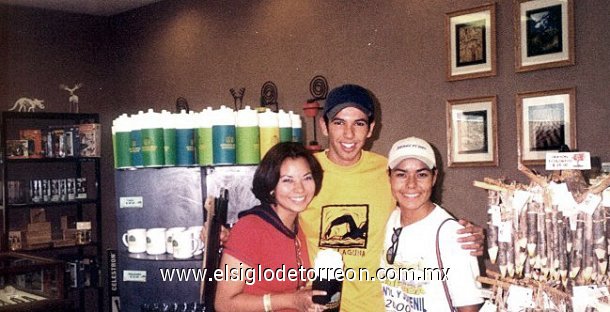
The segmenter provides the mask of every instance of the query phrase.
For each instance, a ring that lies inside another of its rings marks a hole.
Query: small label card
[[[141,196],[135,196],[131,197],[120,197],[120,208],[143,208],[143,197]]]
[[[146,282],[147,275],[147,271],[128,270],[124,270],[123,273],[123,281],[128,282]]]
[[[591,169],[590,154],[589,152],[566,152],[560,153],[546,152],[546,170],[569,170],[573,169],[580,170],[587,170]]]

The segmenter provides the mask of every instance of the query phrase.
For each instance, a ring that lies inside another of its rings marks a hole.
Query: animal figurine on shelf
[[[43,103],[45,101],[34,98],[34,99],[23,97],[17,100],[12,108],[8,110],[11,111],[15,110],[21,112],[35,112],[36,109],[45,109],[45,107]]]
[[[69,112],[76,113],[80,112],[79,111],[78,102],[79,102],[79,98],[74,92],[80,88],[81,88],[83,84],[82,83],[78,83],[71,88],[70,89],[67,85],[61,84],[59,85],[59,89],[68,91],[70,95],[69,98],[70,107]]]

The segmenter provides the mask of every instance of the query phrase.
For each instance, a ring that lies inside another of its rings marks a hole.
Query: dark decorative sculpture
[[[236,92],[235,89],[232,88],[229,90],[234,100],[234,108],[236,111],[242,109],[243,107],[243,99],[245,92],[246,89],[243,87],[239,89],[239,92]],[[237,100],[239,100],[239,107],[237,104]]]
[[[275,106],[270,109],[277,113],[279,109],[277,100],[278,96],[278,91],[276,85],[272,81],[268,81],[263,84],[261,91],[261,106],[264,107]]]
[[[189,113],[190,110],[187,99],[183,97],[178,97],[176,101],[176,112],[179,113],[183,110],[187,111],[185,112],[188,113]]]

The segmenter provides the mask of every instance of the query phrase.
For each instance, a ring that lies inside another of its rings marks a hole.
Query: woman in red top
[[[279,143],[269,150],[261,161],[254,175],[252,192],[262,204],[240,214],[240,218],[232,230],[221,259],[220,268],[229,274],[216,284],[215,309],[221,311],[313,311],[320,307],[312,302],[312,295],[324,295],[325,291],[313,291],[305,286],[307,278],[305,269],[310,268],[308,253],[296,220],[299,212],[303,211],[320,189],[322,181],[323,171],[317,160],[299,143]]]

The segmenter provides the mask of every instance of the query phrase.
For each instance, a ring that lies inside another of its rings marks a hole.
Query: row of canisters
[[[237,111],[222,105],[219,109],[207,108],[200,112],[188,112],[173,113],[166,111],[156,112],[151,109],[130,115],[122,114],[113,121],[112,132],[115,168],[120,169],[147,167],[178,166],[239,165],[258,164],[260,160],[273,145],[285,141],[302,142],[302,124],[301,117],[291,111],[287,112],[281,110],[274,112],[268,109],[258,110],[248,107]]]

